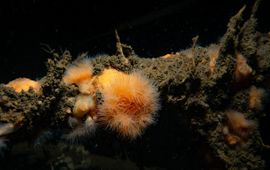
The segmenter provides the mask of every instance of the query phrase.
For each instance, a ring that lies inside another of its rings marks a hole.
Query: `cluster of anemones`
[[[81,59],[73,63],[67,68],[62,80],[67,85],[77,85],[80,93],[75,98],[74,105],[72,109],[72,115],[69,119],[69,124],[74,130],[65,137],[72,140],[77,139],[83,136],[88,136],[94,132],[97,124],[101,124],[114,130],[123,136],[133,139],[142,134],[143,130],[149,125],[153,123],[155,118],[156,113],[159,108],[159,96],[156,88],[150,80],[137,71],[129,74],[110,68],[103,70],[100,75],[93,76],[93,69],[89,59]],[[18,93],[32,89],[36,94],[40,94],[42,91],[40,82],[25,78],[18,78],[5,85],[12,88]],[[96,93],[100,93],[102,97],[102,102],[97,102]]]
[[[75,127],[73,131],[66,137],[72,139],[85,134],[92,133],[95,129],[97,124],[102,124],[119,133],[121,135],[133,139],[142,134],[143,131],[146,127],[154,122],[155,114],[159,108],[158,93],[156,88],[151,81],[138,72],[134,72],[129,74],[110,68],[103,70],[100,75],[94,76],[92,67],[89,59],[86,59],[77,61],[68,67],[62,81],[67,85],[74,84],[78,86],[80,93],[77,97],[73,109],[73,113],[70,119],[70,125]],[[101,93],[101,101],[97,102],[96,93]]]
[[[226,124],[223,129],[223,134],[225,135],[225,139],[227,143],[231,146],[236,146],[240,144],[240,145],[245,143],[254,130],[255,129],[257,128],[257,124],[254,120],[250,120],[245,117],[243,113],[233,110],[226,112],[227,121]],[[251,86],[248,91],[248,97],[247,104],[249,111],[255,112],[262,111],[264,108],[263,102],[264,102],[266,95],[267,97],[266,92],[264,89],[255,87],[256,86]]]
[[[257,123],[253,120],[247,119],[244,113],[234,110],[230,110],[225,113],[227,120],[223,129],[223,133],[225,137],[225,140],[229,146],[238,146],[244,144],[249,138],[252,133],[257,127]],[[236,52],[235,56],[236,58],[236,62],[233,75],[235,86],[239,91],[239,89],[248,87],[250,85],[249,81],[251,77],[253,69],[251,67],[248,63],[247,59],[240,53]],[[263,108],[263,100],[265,97],[266,93],[264,89],[255,87],[256,86],[251,86],[248,92],[247,108],[249,111],[254,112],[261,111]],[[215,49],[213,45],[211,50],[209,46],[210,54],[209,52],[210,60],[210,69],[214,68],[218,54],[219,49],[217,45]]]

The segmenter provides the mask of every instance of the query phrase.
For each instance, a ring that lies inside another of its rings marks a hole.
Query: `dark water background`
[[[177,2],[157,0],[151,0],[143,2],[135,1],[107,1],[103,0],[95,1],[87,1],[80,0],[76,1],[54,0],[34,0],[24,1],[10,0],[10,1],[0,1],[0,16],[1,20],[0,45],[0,71],[1,83],[11,80],[17,77],[29,77],[34,79],[43,76],[46,70],[44,64],[48,56],[42,49],[42,44],[46,44],[53,48],[70,50],[75,57],[82,51],[88,51],[91,56],[102,53],[114,54],[115,50],[115,46],[114,29],[118,29],[122,42],[132,45],[136,53],[141,56],[148,57],[155,57],[190,47],[192,37],[199,35],[199,44],[203,46],[216,41],[222,36],[226,29],[226,25],[230,17],[236,13],[244,3],[252,4],[252,1],[236,0],[225,0],[221,1],[213,0],[181,0]],[[270,30],[269,18],[270,14],[266,0],[260,7],[258,15],[259,19],[259,30],[266,32]]]

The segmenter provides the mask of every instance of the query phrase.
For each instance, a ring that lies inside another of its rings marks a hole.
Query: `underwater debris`
[[[13,132],[15,127],[14,128],[14,124],[10,123],[0,123],[0,136],[4,136],[9,134]]]
[[[10,134],[15,131],[14,125],[11,123],[0,123],[0,158],[4,157],[4,153],[7,148],[7,143],[8,139],[5,136],[9,134]]]
[[[93,136],[96,130],[97,126],[97,125],[95,121],[91,116],[87,116],[87,118],[83,121],[80,120],[76,118],[69,117],[68,124],[69,122],[69,126],[73,129],[67,134],[63,135],[63,138],[68,141],[74,144],[78,143],[86,138],[92,137],[92,134]]]

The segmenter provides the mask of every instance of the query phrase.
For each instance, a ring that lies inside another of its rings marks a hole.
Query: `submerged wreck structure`
[[[198,37],[193,38],[193,46],[185,50],[153,58],[144,58],[137,56],[131,47],[121,43],[116,31],[117,53],[113,55],[102,55],[92,58],[82,55],[72,62],[72,55],[68,51],[60,52],[51,49],[51,57],[47,63],[47,74],[41,79],[36,81],[25,78],[19,78],[0,86],[0,128],[1,168],[8,169],[11,165],[6,162],[23,160],[24,165],[17,164],[18,169],[27,166],[36,167],[41,165],[47,168],[83,169],[94,168],[112,169],[117,166],[123,169],[154,169],[152,162],[159,162],[158,169],[180,167],[184,169],[196,169],[203,167],[209,169],[263,169],[270,166],[270,152],[269,123],[270,119],[269,106],[270,70],[270,34],[256,31],[256,13],[260,1],[258,0],[250,11],[244,7],[234,16],[229,21],[227,31],[218,43],[203,47],[196,45]]]

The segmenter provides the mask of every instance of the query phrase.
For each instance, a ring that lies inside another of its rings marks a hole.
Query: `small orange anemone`
[[[94,88],[92,79],[93,77],[93,72],[91,64],[89,59],[84,59],[76,62],[68,68],[67,69],[63,77],[63,82],[68,85],[72,84],[76,84],[79,88],[79,91],[84,94],[93,94]]]
[[[236,56],[236,61],[235,78],[236,82],[243,82],[247,80],[251,75],[252,71],[252,69],[248,64],[246,59],[242,54],[238,53]]]
[[[31,87],[33,89],[35,93],[40,93],[41,87],[41,85],[39,81],[35,81],[28,78],[18,78],[16,79],[11,81],[5,86],[13,88],[17,93],[24,91],[29,91]]]
[[[231,131],[237,135],[244,138],[248,136],[256,127],[256,123],[254,121],[246,119],[244,115],[243,114],[236,111],[229,111],[226,113],[228,121],[228,125]]]
[[[166,54],[160,57],[161,58],[166,59],[173,58],[177,55],[174,53],[168,53],[170,54]]]
[[[89,59],[83,59],[85,60],[81,60],[77,62],[68,67],[63,78],[64,83],[68,84],[75,84],[77,85],[83,82],[84,81],[90,80],[92,77],[92,67],[90,62]]]
[[[209,46],[207,50],[207,53],[209,57],[209,68],[211,73],[213,73],[215,71],[216,67],[216,61],[218,58],[220,51],[220,46],[213,44]]]
[[[262,98],[263,98],[265,94],[265,90],[261,88],[257,88],[254,86],[253,85],[250,89],[249,94],[249,108],[252,109],[259,110],[263,109]]]

